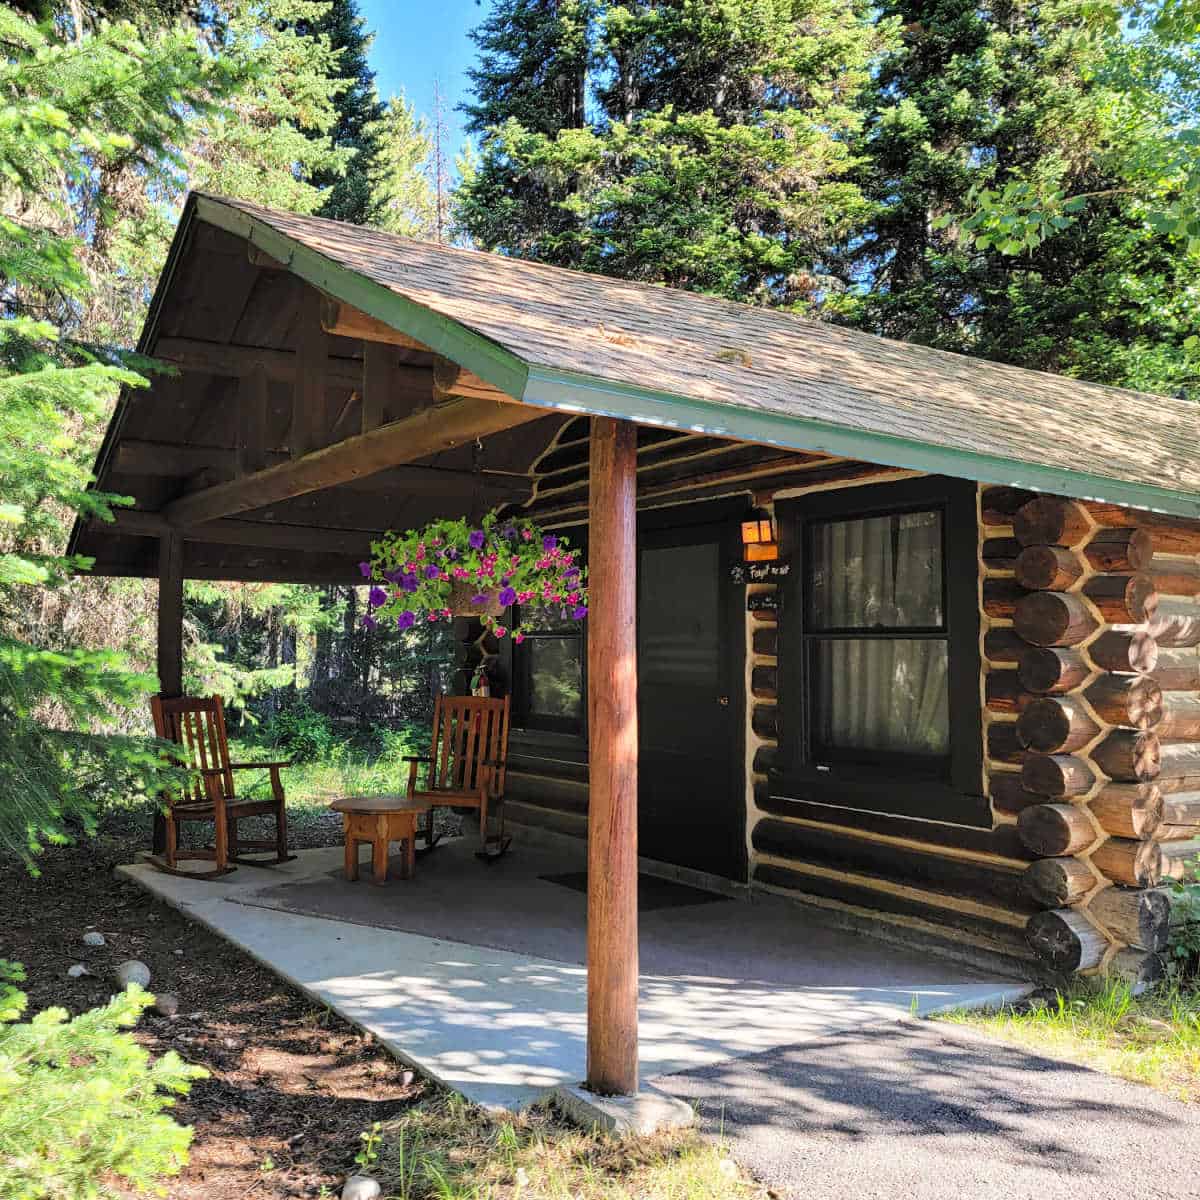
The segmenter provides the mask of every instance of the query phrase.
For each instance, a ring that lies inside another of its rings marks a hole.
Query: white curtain
[[[846,634],[816,641],[818,690],[813,696],[813,723],[818,742],[829,747],[943,755],[948,749],[947,642],[942,638],[905,638],[903,629],[940,627],[944,621],[940,513],[924,512],[827,523],[814,527],[810,630],[845,630]],[[861,638],[852,633],[858,629],[897,631],[895,637]]]

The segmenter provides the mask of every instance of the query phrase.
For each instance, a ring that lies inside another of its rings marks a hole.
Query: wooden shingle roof
[[[1183,400],[1103,386],[894,341],[782,312],[742,305],[698,294],[610,279],[478,252],[423,243],[328,220],[269,211],[244,202],[196,195],[196,216],[247,239],[321,289],[418,339],[528,403],[694,429],[731,438],[849,456],[890,465],[1199,516],[1198,407]]]

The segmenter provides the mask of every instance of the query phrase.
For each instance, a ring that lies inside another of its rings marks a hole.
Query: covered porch
[[[571,839],[538,838],[530,829],[516,852],[489,869],[479,866],[469,838],[451,840],[423,859],[414,881],[380,886],[345,882],[338,849],[302,851],[296,861],[271,871],[245,869],[208,886],[139,865],[122,868],[127,877],[249,952],[312,997],[370,1032],[401,1058],[475,1102],[514,1110],[574,1088],[585,1076],[587,1023],[585,850]],[[652,1097],[671,1091],[670,1075],[947,1008],[998,1003],[1024,994],[1025,986],[855,931],[816,909],[801,910],[779,897],[732,898],[642,872],[638,1036],[641,1094]]]

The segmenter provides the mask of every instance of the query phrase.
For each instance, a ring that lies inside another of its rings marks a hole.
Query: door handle
[[[718,704],[723,707],[729,707],[730,703],[730,697],[727,695],[718,696]]]

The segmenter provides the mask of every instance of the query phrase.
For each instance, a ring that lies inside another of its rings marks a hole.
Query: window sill
[[[784,803],[789,801],[815,803],[846,809],[857,809],[876,813],[991,828],[993,821],[989,802],[985,796],[965,793],[943,780],[915,775],[865,778],[861,775],[854,777],[833,770],[812,773],[771,775],[768,788],[772,799]]]

